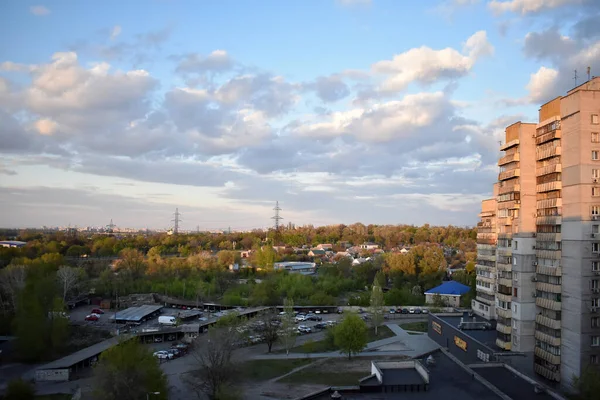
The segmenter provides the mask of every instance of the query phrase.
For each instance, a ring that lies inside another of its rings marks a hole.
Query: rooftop
[[[9,246],[14,246],[18,247],[26,245],[26,242],[13,240],[8,240],[4,241],[0,241],[0,246],[6,245]]]
[[[60,369],[69,368],[78,363],[93,357],[114,346],[117,345],[122,338],[118,337],[114,337],[78,351],[60,359],[53,361],[38,368],[38,370],[55,369]]]
[[[503,366],[499,366],[495,367],[485,367],[473,369],[481,376],[495,386],[499,388],[507,395],[513,399],[526,399],[534,397],[537,400],[555,400],[552,396],[547,393],[534,393],[534,385],[522,378]]]
[[[470,291],[470,287],[455,281],[447,281],[434,288],[427,290],[424,294],[430,294],[451,295],[462,295]]]
[[[136,307],[131,307],[121,311],[119,311],[114,315],[109,318],[113,320],[116,319],[120,321],[138,322],[149,315],[159,310],[164,306],[160,305],[143,305]]]
[[[462,333],[469,336],[485,345],[494,351],[502,351],[496,345],[497,330],[461,330]],[[461,318],[465,321],[473,321],[473,318],[475,318],[475,322],[490,322],[476,315],[472,317],[448,316],[436,315],[436,316],[457,329],[460,322],[461,322]]]

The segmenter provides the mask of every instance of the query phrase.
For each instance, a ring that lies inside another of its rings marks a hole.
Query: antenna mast
[[[591,66],[589,66],[587,67],[587,71],[588,81],[592,80],[591,79]]]
[[[178,210],[178,208],[176,208],[176,210],[174,214],[174,219],[171,221],[174,222],[173,233],[174,235],[178,234],[179,228],[179,224],[181,221],[180,217],[181,215]]]
[[[280,222],[283,218],[280,215],[280,211],[282,210],[279,206],[278,200],[277,202],[276,200],[276,205],[274,209],[273,210],[275,211],[275,215],[272,217],[270,218],[274,220],[274,227],[275,231],[279,231],[280,223]]]
[[[573,78],[575,82],[575,86],[577,86],[577,71],[575,68],[574,73],[574,78]]]

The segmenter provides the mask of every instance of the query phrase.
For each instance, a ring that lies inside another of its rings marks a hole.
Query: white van
[[[158,321],[159,324],[166,325],[176,325],[176,318],[173,316],[159,316]]]

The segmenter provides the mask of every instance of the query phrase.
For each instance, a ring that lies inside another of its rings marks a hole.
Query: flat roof
[[[381,370],[383,379],[383,384],[388,386],[393,385],[421,385],[425,383],[422,376],[419,374],[415,368],[405,368],[401,369],[397,368],[382,368]]]
[[[138,322],[149,315],[163,308],[163,305],[144,305],[136,307],[131,307],[124,310],[117,311],[115,315],[112,316],[108,319],[114,320],[115,318],[120,321]]]
[[[201,316],[203,314],[201,311],[195,310],[182,310],[178,312],[175,315],[182,319],[184,319]]]
[[[118,344],[122,338],[120,337],[114,337],[98,343],[84,349],[78,351],[60,359],[51,362],[36,369],[36,370],[55,369],[61,369],[70,368],[76,364],[98,355],[104,351]]]
[[[499,365],[498,367],[488,367],[474,368],[474,371],[480,375],[507,395],[514,399],[523,399],[534,398],[537,400],[556,400],[552,396],[547,393],[534,394],[534,386],[532,383],[525,380],[508,369]]]
[[[494,329],[490,330],[459,330],[464,334],[469,336],[485,345],[494,351],[500,352],[504,351],[497,346],[496,345],[497,331]],[[473,317],[449,316],[434,315],[458,330],[458,326],[461,321],[461,317],[466,322],[473,322]],[[476,322],[489,322],[489,321],[476,315],[474,315]]]

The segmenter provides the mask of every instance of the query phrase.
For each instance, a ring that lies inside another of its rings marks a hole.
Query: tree
[[[292,299],[286,298],[284,301],[284,309],[283,309],[285,313],[282,317],[282,332],[280,336],[280,339],[286,351],[286,355],[289,355],[289,351],[295,344],[297,335],[295,325],[294,303]]]
[[[80,270],[67,266],[61,266],[57,272],[57,278],[61,285],[63,297],[63,301],[66,301],[67,294],[72,290],[78,286],[81,275]]]
[[[576,393],[572,398],[575,400],[594,400],[598,398],[598,393],[600,393],[600,371],[589,364],[582,372],[579,377],[573,377],[572,385],[576,392]]]
[[[131,278],[136,278],[140,277],[145,273],[146,267],[146,263],[143,254],[139,250],[132,248],[124,248],[120,253],[121,258],[118,264],[118,268],[125,271],[130,274]]]
[[[195,368],[183,378],[186,383],[201,399],[205,396],[212,400],[222,399],[236,380],[236,366],[232,360],[232,353],[240,339],[237,327],[239,320],[236,316],[235,320],[231,319],[224,321],[219,320],[219,323],[209,329],[208,335],[204,335],[196,339],[193,345],[191,353],[196,363]]]
[[[382,289],[377,282],[373,286],[370,301],[370,306],[372,318],[372,323],[375,328],[375,335],[378,335],[378,327],[382,325],[384,320],[384,297]]]
[[[446,305],[446,303],[442,297],[439,293],[435,293],[432,298],[433,302],[433,306],[438,308],[445,307]]]
[[[348,354],[349,360],[353,354],[357,354],[365,348],[367,344],[367,325],[357,314],[351,313],[345,316],[339,325],[336,326],[334,332],[334,342],[337,348],[339,348],[341,352]]]
[[[273,344],[278,341],[279,337],[279,330],[281,324],[274,314],[267,311],[258,318],[258,327],[256,330],[263,338],[268,347],[268,351],[270,354]]]
[[[10,265],[0,271],[0,287],[5,294],[10,298],[11,305],[15,310],[17,302],[17,299],[20,292],[25,286],[27,273],[25,265]]]
[[[103,352],[100,356],[98,365],[94,368],[93,389],[94,398],[98,400],[110,400],[114,399],[129,400],[136,400],[145,399],[147,393],[153,392],[158,394],[152,397],[157,400],[166,400],[168,396],[167,378],[160,368],[157,359],[135,338],[120,343],[116,346]]]
[[[34,400],[36,396],[35,395],[35,388],[33,384],[24,380],[20,379],[16,379],[8,382],[6,392],[3,399],[8,400]]]
[[[385,274],[382,270],[381,270],[376,273],[373,283],[373,285],[377,284],[377,286],[379,286],[381,288],[385,287],[387,282]]]

